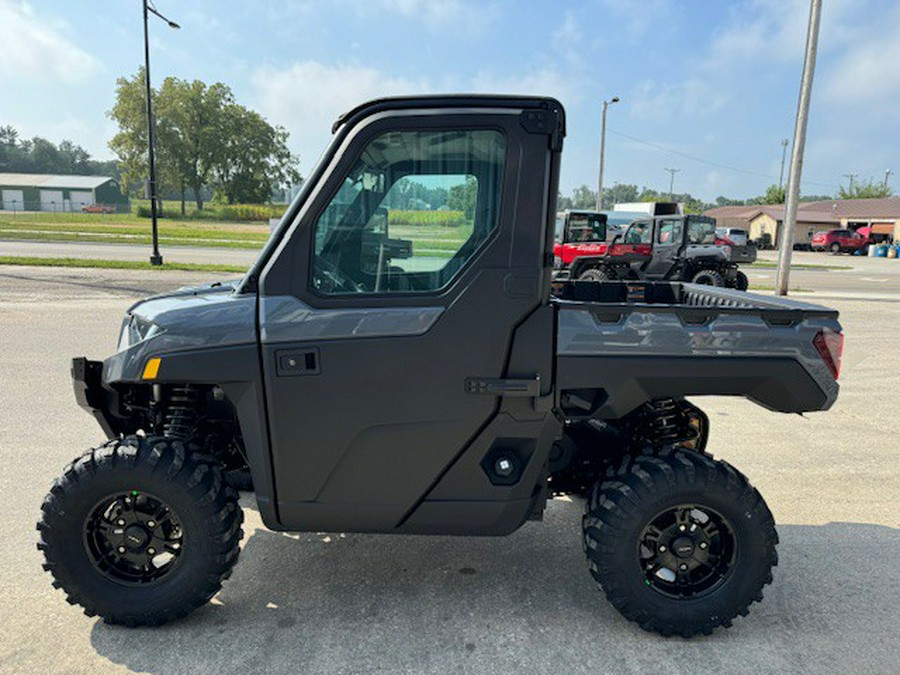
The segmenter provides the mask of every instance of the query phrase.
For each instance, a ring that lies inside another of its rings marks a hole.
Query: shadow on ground
[[[155,629],[128,630],[96,622],[90,639],[98,654],[134,670],[152,672],[533,672],[709,671],[730,672],[835,672],[865,665],[865,672],[890,672],[900,658],[896,637],[900,632],[900,574],[900,530],[877,525],[834,523],[822,526],[781,525],[780,565],[763,601],[729,630],[695,640],[658,638],[625,621],[609,606],[588,575],[579,543],[580,503],[554,501],[543,524],[530,523],[510,537],[499,539],[316,534],[288,535],[259,530],[247,538],[239,565],[215,601],[179,623]]]

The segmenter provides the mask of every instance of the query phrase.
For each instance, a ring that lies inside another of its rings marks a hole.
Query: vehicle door
[[[652,278],[662,278],[667,276],[673,268],[681,250],[684,237],[684,222],[682,217],[662,217],[655,220],[655,227],[652,257],[644,269],[645,274]]]
[[[508,395],[549,395],[552,380],[553,314],[547,311],[559,152],[552,135],[554,111],[524,109],[502,98],[485,111],[465,107],[384,110],[358,113],[326,156],[327,170],[318,178],[261,277],[259,318],[269,426],[279,517],[288,528],[388,531],[402,524],[492,421]],[[541,340],[523,358],[509,359],[517,326],[539,316]],[[373,215],[386,213],[392,238],[408,243],[398,260],[370,232]],[[493,383],[492,378],[513,378],[513,385]]]

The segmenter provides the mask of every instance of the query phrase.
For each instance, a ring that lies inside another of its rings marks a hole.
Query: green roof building
[[[110,177],[101,176],[28,174],[20,173],[0,173],[0,196],[3,211],[39,211],[80,212],[91,207],[115,207],[128,203],[127,199],[122,193],[118,181]]]

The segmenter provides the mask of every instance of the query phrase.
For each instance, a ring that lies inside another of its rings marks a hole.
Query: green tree
[[[603,197],[604,207],[610,207],[616,204],[634,202],[638,201],[638,189],[636,184],[625,184],[617,183],[609,188],[605,188]]]
[[[772,205],[784,204],[785,200],[785,192],[783,188],[776,184],[772,184],[767,189],[765,194],[754,199],[753,203],[759,204]]]
[[[572,204],[570,208],[579,209],[592,209],[596,207],[597,197],[597,193],[584,184],[574,189],[571,200]]]
[[[842,186],[839,187],[838,198],[846,199],[884,198],[892,196],[892,190],[882,182],[874,182],[870,179],[855,183],[846,189]]]
[[[188,81],[168,77],[151,95],[153,103],[157,178],[157,195],[176,190],[181,196],[183,213],[186,191],[191,190],[198,209],[203,209],[203,194],[212,186],[215,190],[216,198],[228,203],[269,201],[273,192],[287,182],[297,182],[300,178],[297,168],[298,160],[287,149],[288,134],[283,128],[270,125],[261,115],[235,103],[232,91],[222,83],[206,84],[198,80]],[[117,156],[125,185],[134,193],[147,175],[147,134],[144,75],[142,68],[134,77],[117,79],[116,102],[108,114],[120,128],[109,144]]]
[[[229,103],[222,109],[220,126],[217,130],[219,145],[214,162],[214,179],[217,197],[229,203],[253,203],[270,201],[273,192],[287,183],[295,183],[300,180],[297,157],[291,154],[287,146],[288,134],[284,128],[270,125],[261,115],[238,104]]]
[[[473,218],[477,197],[477,182],[473,177],[467,176],[465,183],[452,186],[447,197],[447,205],[449,209],[463,212],[464,218],[468,220]]]

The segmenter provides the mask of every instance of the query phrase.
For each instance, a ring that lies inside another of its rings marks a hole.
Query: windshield
[[[568,226],[567,241],[572,242],[602,242],[606,240],[606,218],[600,214],[570,213],[568,216]]]

